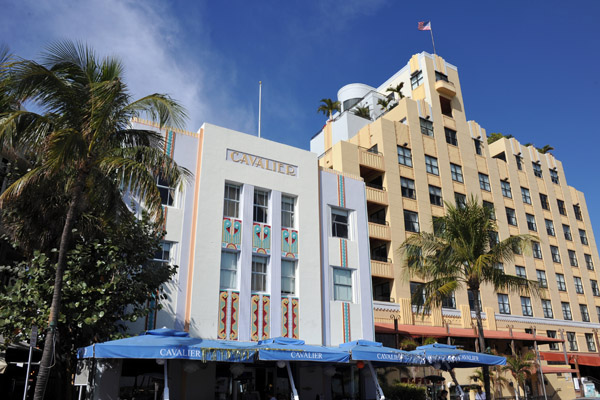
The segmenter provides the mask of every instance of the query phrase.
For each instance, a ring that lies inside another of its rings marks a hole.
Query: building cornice
[[[496,313],[495,316],[497,321],[502,321],[520,323],[534,325],[540,324],[545,325],[549,325],[569,327],[573,327],[593,329],[600,329],[600,324],[588,322],[569,321],[563,320],[559,320],[540,318],[500,314]]]

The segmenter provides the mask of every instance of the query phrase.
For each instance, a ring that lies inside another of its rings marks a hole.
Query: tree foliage
[[[369,106],[356,106],[353,110],[353,114],[362,118],[366,119],[371,120],[370,110]]]
[[[330,119],[332,119],[332,115],[334,111],[335,111],[339,112],[341,109],[341,105],[339,101],[333,101],[332,99],[328,98],[324,98],[320,100],[321,103],[317,110],[317,112],[321,112],[322,113]]]
[[[490,133],[487,139],[489,145],[490,144],[491,144],[502,138],[506,138],[508,139],[513,138],[513,135],[505,135],[501,133]]]

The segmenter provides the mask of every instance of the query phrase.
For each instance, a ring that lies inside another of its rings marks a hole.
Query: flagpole
[[[262,81],[259,81],[259,101],[258,120],[258,136],[260,139],[261,135],[261,113],[262,93]]]
[[[435,55],[437,55],[436,52],[434,40],[432,27],[430,25],[430,30],[432,41],[433,48],[434,54]]]

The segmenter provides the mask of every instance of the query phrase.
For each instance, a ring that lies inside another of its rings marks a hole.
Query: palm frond
[[[155,93],[144,97],[122,108],[125,112],[131,112],[131,116],[146,116],[146,118],[159,123],[160,127],[167,126],[171,126],[183,129],[187,118],[187,114],[184,108],[176,101],[167,95]]]

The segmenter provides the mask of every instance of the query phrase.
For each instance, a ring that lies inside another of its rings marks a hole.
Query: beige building
[[[511,344],[518,349],[538,344],[548,397],[575,398],[581,383],[576,378],[582,376],[600,376],[600,350],[597,331],[600,327],[600,293],[598,270],[600,262],[584,195],[568,185],[562,163],[550,153],[541,154],[533,146],[525,147],[516,140],[504,138],[488,145],[486,131],[475,121],[467,121],[457,68],[438,56],[422,53],[413,56],[407,65],[377,88],[361,84],[347,85],[337,93],[343,109],[311,141],[311,150],[320,154],[320,166],[362,176],[366,185],[374,310],[377,338],[391,344],[403,336],[432,337],[473,348],[475,344],[474,314],[470,311],[474,301],[465,290],[458,292],[441,307],[422,317],[415,313],[410,301],[411,283],[403,274],[402,259],[397,250],[406,237],[414,232],[431,231],[433,217],[445,215],[444,202],[455,203],[473,195],[494,209],[500,240],[516,234],[533,234],[539,238],[530,256],[516,255],[513,264],[503,266],[505,272],[537,280],[547,288],[541,299],[483,289],[481,299],[484,312],[484,329],[489,345],[504,354],[509,354]],[[533,393],[543,394],[538,373],[528,385]],[[354,115],[352,108],[369,107],[371,120]],[[386,89],[402,84],[403,98]],[[473,371],[466,371],[459,375],[459,383],[469,383],[467,376]]]

